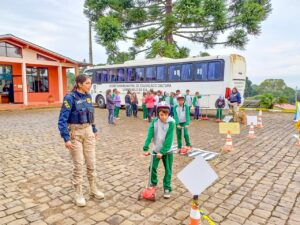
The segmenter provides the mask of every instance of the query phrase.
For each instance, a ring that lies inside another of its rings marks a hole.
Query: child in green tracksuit
[[[178,150],[180,154],[185,154],[190,150],[192,149],[188,132],[188,127],[190,124],[190,113],[189,106],[184,103],[185,98],[181,95],[178,95],[177,98],[178,106],[177,104],[174,108],[174,117],[176,124],[176,131],[178,147]],[[186,144],[187,148],[182,148],[182,138],[181,140],[182,132],[182,128],[184,131],[184,137]]]
[[[198,93],[200,92],[196,92],[194,98],[193,96],[193,101],[192,103],[194,107],[195,111],[194,112],[194,118],[195,120],[199,120],[200,112],[200,99],[203,97]]]
[[[173,118],[169,116],[170,111],[170,107],[163,102],[162,102],[157,105],[157,118],[153,119],[148,130],[148,134],[145,143],[143,147],[144,153],[145,156],[150,154],[148,151],[152,138],[154,143],[153,150],[152,160],[151,181],[151,186],[156,186],[158,182],[157,174],[157,170],[160,159],[162,159],[165,170],[165,173],[163,181],[164,193],[164,198],[170,198],[170,193],[172,192],[171,181],[172,175],[173,153],[172,154],[171,149],[173,142],[175,122]]]

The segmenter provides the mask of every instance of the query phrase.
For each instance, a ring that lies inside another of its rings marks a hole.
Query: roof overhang
[[[74,64],[80,67],[90,65],[90,64],[84,62],[80,62],[67,57],[59,54],[50,50],[22,39],[11,34],[6,34],[4,35],[0,35],[0,41],[7,41],[15,44],[25,49],[30,49],[42,54],[46,55],[52,58],[54,58],[58,60],[62,63],[69,63]]]

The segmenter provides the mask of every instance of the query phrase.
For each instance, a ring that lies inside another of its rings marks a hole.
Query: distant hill
[[[246,82],[246,86],[244,96],[247,99],[260,99],[261,96],[265,94],[271,94],[274,98],[281,99],[282,103],[289,103],[294,104],[295,102],[295,91],[294,89],[287,86],[283,79],[267,79],[262,82],[258,85],[254,84],[247,78]]]

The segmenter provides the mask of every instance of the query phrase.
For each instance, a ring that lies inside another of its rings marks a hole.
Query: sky
[[[0,0],[0,34],[11,34],[49,49],[76,60],[81,61],[85,58],[88,62],[88,21],[83,12],[83,8],[84,0]],[[245,50],[239,50],[232,48],[216,47],[212,49],[205,50],[200,44],[196,44],[183,40],[178,40],[179,45],[187,47],[191,49],[191,56],[197,55],[203,51],[209,52],[212,55],[218,55],[235,53],[245,56],[247,63],[247,75],[252,82],[258,84],[264,80],[269,78],[278,79],[284,79],[288,86],[300,89],[300,13],[299,15],[300,4],[300,0],[272,0],[272,6],[273,10],[270,16],[262,24],[262,31],[261,35],[254,37],[250,36],[250,40]],[[95,64],[101,63],[105,63],[107,58],[104,48],[95,42],[95,38],[93,36],[93,56]],[[144,57],[141,54],[138,58]],[[127,47],[126,42],[123,46]]]

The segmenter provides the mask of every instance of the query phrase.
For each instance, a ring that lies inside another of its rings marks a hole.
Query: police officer
[[[63,104],[61,109],[58,123],[58,127],[61,135],[65,142],[65,146],[70,152],[74,165],[72,181],[75,191],[74,200],[76,205],[85,207],[86,203],[82,190],[83,172],[84,163],[86,163],[88,180],[89,182],[90,190],[89,194],[99,199],[104,198],[104,194],[97,189],[96,182],[95,153],[95,140],[97,132],[94,122],[94,110],[89,92],[91,88],[91,79],[85,75],[80,75],[76,77],[76,84],[74,87],[73,91],[66,95],[64,98]]]
[[[232,90],[228,99],[229,101],[229,106],[232,111],[233,115],[233,118],[234,122],[238,122],[239,107],[241,103],[241,96],[236,87],[235,86]]]

